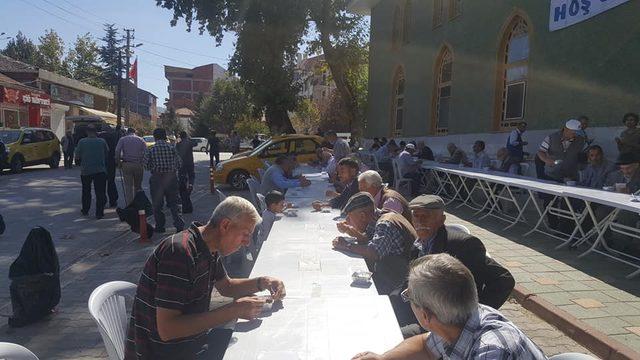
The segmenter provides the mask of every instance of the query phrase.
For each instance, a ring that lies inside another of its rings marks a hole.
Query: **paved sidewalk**
[[[450,207],[447,216],[447,223],[459,223],[469,227],[472,233],[481,239],[492,256],[512,272],[518,284],[530,293],[538,296],[615,340],[638,352],[636,357],[640,359],[640,283],[637,279],[627,280],[625,277],[633,268],[596,253],[581,259],[576,258],[584,250],[554,249],[560,242],[539,233],[523,236],[530,229],[520,224],[506,231],[502,229],[508,224],[491,217],[479,220],[470,209]]]

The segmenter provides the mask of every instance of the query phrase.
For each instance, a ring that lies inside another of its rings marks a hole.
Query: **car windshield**
[[[4,130],[0,131],[0,139],[3,143],[8,144],[12,143],[17,142],[20,136],[21,132],[20,130]]]
[[[271,139],[267,139],[254,150],[251,153],[252,156],[255,155],[259,154],[263,149],[272,144],[272,143]]]

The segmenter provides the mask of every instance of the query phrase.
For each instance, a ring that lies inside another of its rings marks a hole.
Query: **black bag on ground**
[[[139,191],[135,196],[132,202],[125,209],[117,208],[116,211],[120,220],[126,222],[131,228],[131,232],[139,233],[140,227],[138,212],[140,210],[144,210],[147,217],[151,216],[153,212],[153,208],[151,203],[147,197],[144,191]],[[147,223],[147,233],[148,237],[153,237],[154,227]]]
[[[61,295],[59,275],[60,271],[58,257],[50,233],[42,227],[32,229],[23,245],[18,258],[10,265],[9,278],[11,279],[10,290],[13,312],[13,316],[9,318],[9,325],[13,327],[20,327],[37,321],[52,313],[52,311],[59,302]]]

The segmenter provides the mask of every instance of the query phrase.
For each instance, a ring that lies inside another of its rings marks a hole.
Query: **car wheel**
[[[247,181],[249,175],[246,171],[242,170],[235,170],[230,173],[228,182],[234,190],[238,191],[242,190],[246,190],[248,188]]]
[[[49,161],[49,165],[52,169],[56,169],[59,168],[60,158],[60,153],[55,152],[52,156]]]
[[[202,152],[206,152],[206,147],[203,147],[199,150]]]
[[[16,154],[12,159],[11,162],[11,171],[16,174],[21,173],[23,169],[24,165],[24,160],[21,155]]]

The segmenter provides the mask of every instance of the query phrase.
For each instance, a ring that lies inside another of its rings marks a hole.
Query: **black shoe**
[[[117,203],[113,203],[112,205],[111,203],[109,207],[112,208],[117,208],[118,204]]]
[[[81,209],[81,214],[84,216],[88,216],[88,211],[82,211]]]
[[[96,214],[96,219],[99,220],[103,218],[104,216],[104,214]]]

